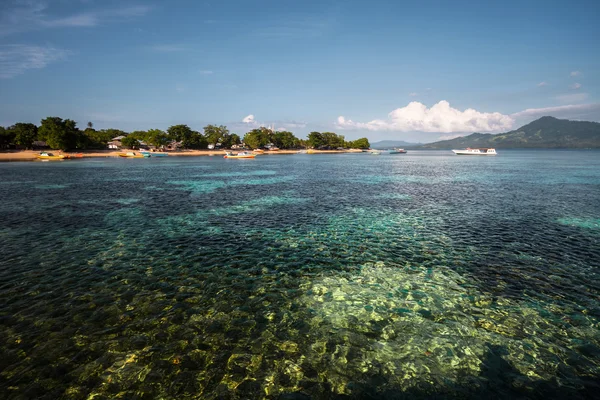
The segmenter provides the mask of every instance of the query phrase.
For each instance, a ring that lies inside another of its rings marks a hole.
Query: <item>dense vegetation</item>
[[[262,148],[270,145],[283,149],[292,149],[310,147],[331,149],[340,148],[369,148],[369,142],[365,137],[354,141],[345,141],[344,136],[329,132],[311,132],[306,140],[299,139],[290,131],[273,131],[264,127],[254,129],[244,135],[243,142],[239,135],[230,132],[226,126],[207,125],[203,128],[203,132],[198,132],[183,124],[170,126],[166,131],[153,129],[128,133],[117,129],[109,129],[97,130],[93,128],[93,124],[89,121],[85,130],[78,129],[74,120],[49,117],[42,120],[39,127],[30,123],[17,123],[7,128],[0,127],[0,149],[6,149],[16,146],[32,149],[36,141],[44,141],[51,149],[70,150],[103,149],[114,139],[120,137],[120,142],[123,147],[132,149],[139,148],[143,143],[158,148],[164,148],[174,142],[178,143],[178,147],[188,149],[205,149],[213,146],[223,148],[230,148],[235,145],[243,144],[252,149]]]
[[[562,120],[552,117],[543,117],[516,130],[505,133],[495,134],[488,134],[474,133],[468,136],[421,145],[413,148],[428,149],[457,149],[469,147],[473,148],[482,147],[507,148],[600,148],[600,123],[594,122]]]

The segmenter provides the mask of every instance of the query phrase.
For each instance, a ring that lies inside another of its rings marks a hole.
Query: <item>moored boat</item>
[[[377,150],[372,150],[371,149],[370,154],[375,155],[381,155],[381,152]]]
[[[38,159],[45,160],[61,160],[66,158],[65,156],[60,154],[58,155],[54,155],[53,153],[47,152],[41,152],[37,157]]]
[[[241,158],[249,159],[257,157],[255,156],[257,155],[252,153],[246,152],[240,152],[236,154],[235,154],[228,152],[224,155],[224,158],[243,159]]]
[[[128,152],[126,153],[118,153],[119,158],[120,157],[129,158],[142,158],[146,157],[142,154],[133,152]]]
[[[492,156],[497,154],[494,148],[466,148],[468,149],[460,150],[451,150],[457,155],[492,155]]]
[[[391,150],[390,149],[389,154],[404,154],[408,152],[404,149],[396,149],[396,148]]]
[[[143,151],[139,152],[144,156],[147,157],[167,157],[168,155],[168,153],[164,152],[154,152]]]

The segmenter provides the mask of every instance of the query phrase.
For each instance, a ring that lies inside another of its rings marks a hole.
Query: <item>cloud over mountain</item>
[[[389,131],[408,132],[412,131],[449,133],[472,132],[498,132],[512,128],[514,120],[509,116],[497,112],[491,113],[481,112],[470,108],[463,111],[451,107],[448,101],[443,100],[429,108],[422,103],[414,101],[403,107],[390,112],[387,119],[377,119],[367,122],[355,122],[342,116],[338,117],[336,125],[339,129],[364,129],[372,131]]]

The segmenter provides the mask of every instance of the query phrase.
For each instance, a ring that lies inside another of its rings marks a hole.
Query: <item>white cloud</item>
[[[278,121],[260,122],[256,120],[254,115],[251,114],[242,119],[242,124],[243,122],[245,128],[253,128],[266,127],[275,130],[279,131],[283,131],[300,128],[305,128],[307,124],[303,122],[293,121]]]
[[[570,74],[571,77],[574,77],[581,76],[582,73],[579,71],[572,71]]]
[[[539,87],[547,86],[548,84],[548,83],[544,81],[539,83],[536,85]]]
[[[422,103],[414,101],[410,103],[405,107],[394,110],[388,114],[388,118],[384,120],[374,120],[365,123],[349,120],[342,116],[338,117],[336,126],[341,129],[364,129],[372,131],[393,131],[408,132],[412,131],[425,132],[457,133],[474,132],[490,132],[503,131],[512,127],[514,121],[510,116],[499,113],[485,113],[472,109],[461,111],[451,107],[447,101],[441,101],[429,108]]]
[[[573,94],[566,94],[555,96],[554,99],[562,103],[576,103],[585,101],[588,97],[588,93],[575,93]]]
[[[200,74],[205,75],[209,75],[213,74],[213,71],[211,70],[199,70]]]
[[[182,93],[186,91],[186,86],[182,84],[178,84],[175,86],[175,90],[179,93]]]
[[[52,47],[45,47],[29,45],[14,44],[8,45],[0,45],[0,78],[4,79],[8,79],[24,73],[28,70],[33,69],[42,69],[51,63],[65,58],[69,53],[68,51]]]
[[[581,88],[582,85],[579,83],[575,83],[571,85],[568,87],[575,90]]]
[[[414,92],[413,92],[409,93],[409,95],[410,97],[414,97],[418,95],[418,93]]]
[[[512,114],[511,117],[517,119],[525,118],[526,119],[535,119],[544,116],[552,116],[566,118],[576,118],[590,114],[597,113],[595,114],[600,114],[600,103],[590,104],[571,105],[573,104],[559,106],[542,108],[533,108]]]
[[[91,14],[81,14],[63,18],[44,21],[42,23],[43,26],[50,27],[90,27],[98,25],[98,16]]]
[[[50,12],[47,2],[39,0],[15,0],[8,1],[0,9],[0,35],[6,35],[21,32],[51,28],[72,27],[92,27],[107,22],[121,21],[147,14],[152,9],[144,5],[115,7],[102,9],[90,8],[95,6],[82,3],[78,5],[69,5],[72,9],[84,7],[85,11],[76,11],[68,15],[56,16]]]

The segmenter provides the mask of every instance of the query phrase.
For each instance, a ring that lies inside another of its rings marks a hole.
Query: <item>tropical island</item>
[[[277,131],[264,127],[252,129],[241,137],[223,125],[206,125],[201,133],[184,124],[170,126],[166,131],[158,129],[128,132],[117,129],[107,129],[95,130],[92,121],[81,131],[74,120],[55,117],[46,117],[38,126],[32,123],[18,123],[6,128],[0,126],[0,158],[34,158],[36,150],[50,149],[64,151],[84,152],[88,156],[110,156],[120,149],[155,149],[172,152],[179,155],[201,155],[218,153],[227,149],[261,149],[284,152],[310,148],[322,152],[332,152],[348,151],[352,149],[367,149],[370,145],[367,138],[362,138],[352,141],[347,141],[344,136],[331,132],[311,132],[306,139],[301,139],[288,131]]]
[[[545,116],[510,132],[495,134],[474,133],[470,135],[411,147],[413,149],[460,149],[469,147],[474,148],[501,148],[506,149],[529,148],[565,149],[570,148],[578,149],[589,148],[600,148],[600,122],[574,121]]]

